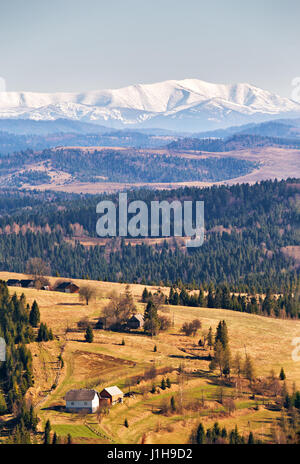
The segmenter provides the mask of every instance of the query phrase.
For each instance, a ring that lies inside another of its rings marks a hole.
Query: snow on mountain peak
[[[17,118],[43,120],[66,118],[110,124],[117,127],[122,127],[129,125],[136,127],[161,127],[173,129],[202,130],[212,127],[212,120],[215,127],[226,127],[233,123],[240,124],[264,120],[273,117],[289,117],[295,114],[299,116],[300,112],[300,104],[279,96],[246,83],[232,84],[218,84],[210,83],[197,79],[186,79],[182,80],[171,80],[150,84],[139,84],[121,88],[77,93],[70,93],[0,92],[0,118]]]

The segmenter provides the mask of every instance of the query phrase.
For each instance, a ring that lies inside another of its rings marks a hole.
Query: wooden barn
[[[32,279],[23,279],[19,282],[21,283],[21,287],[24,288],[35,288],[35,281]]]
[[[84,389],[79,389],[77,390],[71,390],[67,392],[65,396],[66,406],[66,410],[70,412],[79,412],[84,411],[88,413],[92,413],[96,412],[99,406],[99,399],[98,392],[94,390]]]
[[[100,393],[100,400],[103,398],[105,398],[109,400],[110,404],[114,405],[115,404],[120,402],[121,404],[123,401],[124,393],[116,386],[112,386],[110,387],[104,388]]]
[[[75,284],[71,282],[67,281],[66,282],[62,282],[55,288],[55,292],[56,291],[67,293],[78,293],[79,291],[79,287]]]
[[[135,314],[129,319],[127,323],[127,327],[130,329],[138,329],[143,328],[144,324],[144,318],[142,314]]]
[[[21,281],[17,279],[8,279],[6,283],[7,285],[8,286],[12,286],[19,287],[23,286],[21,284]]]

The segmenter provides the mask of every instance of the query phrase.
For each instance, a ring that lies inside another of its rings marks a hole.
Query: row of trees
[[[250,432],[247,438],[240,434],[238,430],[237,426],[229,432],[227,430],[225,427],[221,428],[217,421],[212,428],[205,429],[201,422],[196,429],[192,433],[190,438],[190,442],[194,444],[240,444],[256,444],[261,443],[260,440],[255,439],[253,434],[254,433]]]
[[[190,292],[183,286],[179,289],[173,285],[170,289],[169,296],[165,302],[173,305],[177,305],[197,307],[220,308],[261,315],[282,318],[300,318],[300,281],[294,292],[289,292],[279,296],[272,294],[270,289],[267,289],[265,296],[247,295],[237,295],[231,291],[228,285],[215,286],[211,283],[206,294],[202,286],[198,292]],[[148,298],[144,290],[143,296],[143,300]]]
[[[32,406],[25,403],[25,397],[27,390],[34,384],[31,352],[26,345],[33,341],[46,341],[53,338],[52,331],[48,329],[46,324],[40,323],[40,313],[38,305],[35,300],[30,308],[23,293],[19,298],[16,294],[10,296],[6,284],[0,280],[0,336],[4,338],[6,343],[6,361],[0,364],[0,415],[8,413],[12,413],[15,419],[15,423],[10,442],[17,443],[29,443],[31,440],[31,435],[35,433],[37,424],[37,419]],[[39,327],[37,337],[35,334],[35,328]]]
[[[206,340],[207,344],[211,349],[213,346],[213,353],[209,368],[213,371],[218,369],[220,376],[230,377],[233,370],[238,377],[244,375],[245,377],[251,384],[255,377],[255,371],[252,359],[246,352],[244,361],[238,352],[233,360],[232,358],[229,343],[228,329],[225,320],[219,322],[216,331],[215,336],[213,336],[211,328],[209,329]]]

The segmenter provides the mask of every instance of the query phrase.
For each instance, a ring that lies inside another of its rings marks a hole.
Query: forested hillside
[[[168,154],[141,152],[133,150],[124,151],[116,149],[86,150],[68,148],[66,149],[45,150],[39,153],[31,151],[21,152],[0,158],[0,174],[3,178],[2,184],[20,187],[20,181],[34,185],[45,182],[48,170],[65,173],[72,177],[72,181],[89,182],[130,182],[134,183],[141,182],[155,183],[160,182],[207,181],[214,182],[241,176],[250,172],[257,167],[257,163],[232,157],[220,158],[215,157],[207,158],[189,158]],[[39,171],[32,171],[32,166],[41,166],[43,172]],[[20,173],[20,166],[27,169],[24,174],[24,168]]]
[[[134,246],[117,239],[108,240],[106,245],[87,247],[79,243],[80,237],[96,237],[96,203],[105,196],[87,196],[47,193],[35,193],[32,197],[24,193],[2,192],[0,199],[1,210],[0,227],[0,270],[22,272],[26,271],[26,263],[30,257],[40,257],[50,264],[52,276],[58,274],[65,276],[116,281],[171,284],[178,281],[198,287],[203,284],[228,282],[232,287],[241,289],[249,287],[263,293],[268,287],[276,291],[294,287],[299,271],[299,263],[294,256],[285,253],[286,247],[299,247],[300,208],[300,180],[289,180],[279,182],[264,182],[251,186],[247,184],[200,189],[194,188],[184,188],[172,191],[155,191],[141,190],[128,192],[128,200],[139,199],[148,203],[152,200],[205,200],[205,241],[202,247],[193,249],[179,248],[176,244],[163,242],[150,247],[147,242]],[[74,246],[70,241],[71,237],[77,241]]]
[[[206,138],[202,139],[194,138],[182,138],[169,144],[168,143],[168,148],[174,150],[190,150],[212,152],[225,152],[235,150],[240,150],[248,148],[263,147],[273,146],[300,149],[300,139],[295,137],[287,138],[275,136],[266,136],[259,134],[246,133],[246,129],[244,134],[235,134],[227,138]]]

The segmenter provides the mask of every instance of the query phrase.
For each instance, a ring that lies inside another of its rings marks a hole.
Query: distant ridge
[[[172,80],[151,84],[138,84],[119,89],[114,89],[73,93],[0,92],[0,118],[6,118],[28,119],[40,121],[66,119],[89,123],[99,124],[111,128],[158,128],[181,131],[203,131],[250,123],[256,123],[279,118],[289,118],[300,117],[300,104],[288,99],[246,83],[230,84],[217,84],[209,83],[196,79],[186,79],[184,80]]]

